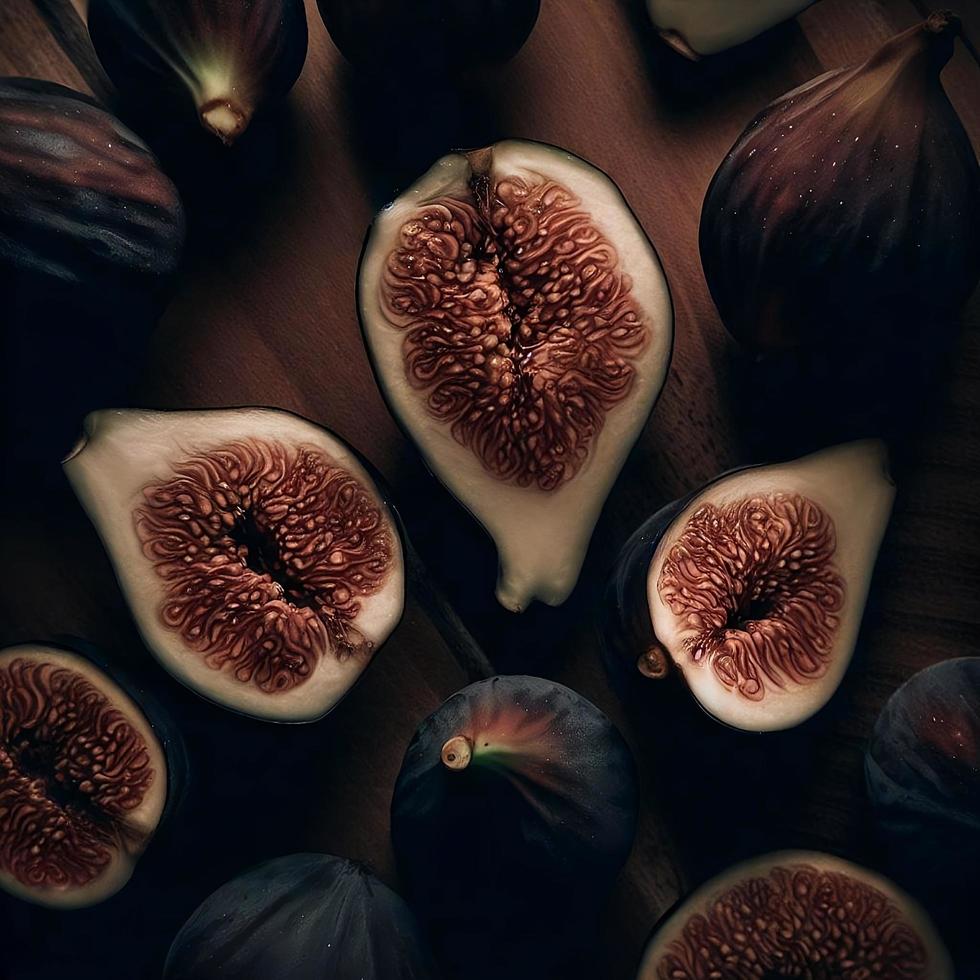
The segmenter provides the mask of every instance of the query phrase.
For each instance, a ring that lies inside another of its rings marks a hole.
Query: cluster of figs
[[[614,181],[581,158],[549,144],[509,140],[443,157],[382,211],[368,233],[357,276],[357,311],[381,393],[430,469],[491,535],[500,558],[496,598],[510,612],[563,603],[576,585],[599,512],[667,379],[674,328],[669,286],[656,252]],[[569,976],[588,958],[601,906],[634,843],[639,796],[631,749],[606,715],[574,690],[535,676],[492,676],[460,690],[417,727],[394,787],[390,830],[406,901],[352,861],[319,853],[277,857],[223,885],[194,911],[171,945],[165,977],[399,979]],[[259,407],[185,411],[91,410],[62,468],[102,540],[145,646],[167,671],[206,700],[251,718],[294,723],[318,721],[348,692],[403,616],[409,543],[381,476],[335,433],[286,411]],[[841,349],[862,357],[914,325],[921,343],[965,302],[980,277],[980,177],[973,148],[939,80],[959,26],[954,15],[939,12],[891,39],[862,63],[823,74],[777,99],[751,122],[719,165],[701,210],[700,253],[709,289],[728,331],[755,353]],[[626,542],[600,602],[599,632],[612,684],[656,713],[666,697],[691,701],[722,726],[748,734],[801,726],[834,696],[855,650],[871,576],[896,493],[883,440],[862,437],[787,461],[732,470],[650,516]],[[61,909],[91,906],[121,890],[172,808],[183,769],[179,736],[143,693],[98,657],[44,643],[0,651],[0,888],[19,899]],[[91,98],[47,81],[0,79],[0,284],[9,311],[89,310],[158,316],[179,263],[186,226],[179,193],[146,143]],[[825,853],[778,850],[730,868],[693,893],[657,926],[638,967],[641,980],[772,977],[944,979],[955,974],[943,941],[918,902],[882,876]],[[308,25],[303,0],[90,0],[90,38],[127,111],[208,133],[233,155],[253,120],[285,99],[305,63]],[[963,658],[915,675],[887,702],[866,753],[867,787],[896,876],[923,900],[948,938],[977,894],[954,896],[950,880],[980,880],[980,664]],[[410,56],[414,68],[448,71],[511,57],[532,32],[539,0],[318,1],[335,44],[362,70]],[[695,61],[742,42],[809,5],[800,1],[647,0],[649,19],[668,45]],[[26,367],[29,383],[73,348],[67,334]]]

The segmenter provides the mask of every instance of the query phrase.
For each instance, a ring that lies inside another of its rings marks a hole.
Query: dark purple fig
[[[725,325],[736,338],[754,348],[790,347],[835,339],[877,338],[884,347],[902,325],[925,326],[948,317],[964,303],[980,278],[980,171],[971,143],[940,82],[940,71],[951,55],[959,21],[949,13],[934,13],[923,23],[892,38],[863,64],[826,73],[779,98],[751,122],[724,159],[707,192],[700,222],[700,251],[708,285]]]
[[[630,851],[635,830],[637,801],[633,759],[621,735],[601,711],[574,691],[548,680],[524,676],[498,676],[473,684],[454,695],[420,725],[405,755],[392,801],[392,836],[399,870],[451,976],[524,976],[556,959],[574,958],[589,941],[589,923]]]
[[[853,654],[871,577],[894,497],[883,443],[867,440],[829,448],[791,462],[733,470],[650,518],[625,544],[608,587],[600,631],[611,673],[620,688],[650,692],[666,680],[682,684],[709,715],[734,728],[754,732],[778,730],[800,724],[820,709],[836,691]]]
[[[402,66],[416,74],[437,74],[474,63],[500,63],[514,56],[530,35],[538,16],[541,0],[418,0],[408,3],[403,0],[318,0],[320,13],[334,43],[349,61],[358,66]]]
[[[914,675],[892,695],[878,719],[866,753],[865,770],[868,790],[880,827],[886,855],[892,873],[928,906],[957,952],[969,958],[970,970],[963,964],[963,975],[974,975],[980,964],[975,928],[975,911],[980,894],[980,658],[971,657],[941,662]]]
[[[184,217],[177,191],[141,140],[88,97],[51,82],[17,78],[0,79],[0,283],[6,308],[31,302],[53,290],[76,306],[80,303],[102,309],[119,307],[129,298],[159,295],[166,287],[178,264],[184,237]]]
[[[286,722],[314,721],[330,711],[351,687],[400,620],[404,598],[403,551],[394,515],[364,464],[340,438],[294,414],[270,409],[245,408],[209,411],[163,412],[124,410],[93,412],[85,420],[85,434],[63,465],[67,475],[102,538],[147,647],[173,675],[202,696],[253,717]]]
[[[152,116],[158,113],[195,119],[226,144],[232,144],[243,134],[256,110],[285,97],[297,79],[305,61],[308,39],[304,0],[91,0],[88,15],[89,32],[100,60],[125,100]]]
[[[830,855],[800,850],[766,854],[728,869],[698,889],[656,927],[640,965],[636,980],[748,980],[752,978],[825,978],[829,980],[861,980],[872,977],[891,980],[954,980],[949,956],[925,912],[890,881],[870,871]]]
[[[362,980],[428,980],[436,976],[411,912],[401,898],[356,863],[329,855],[308,853],[281,857],[267,862],[221,886],[198,907],[174,938],[164,969],[164,980]]]
[[[69,651],[45,645],[23,645],[0,650],[0,887],[19,898],[50,907],[77,908],[104,901],[127,883],[174,796],[168,761],[173,746],[122,688],[92,662]]]

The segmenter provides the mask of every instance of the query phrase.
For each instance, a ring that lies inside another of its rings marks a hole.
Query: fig
[[[343,0],[318,0],[319,11],[332,40],[347,60],[358,67],[410,65],[414,73],[439,73],[475,63],[500,63],[513,57],[531,34],[539,14],[540,0],[415,0],[411,4],[398,0],[359,0],[358,4]]]
[[[970,657],[941,662],[917,673],[892,695],[877,721],[866,753],[865,770],[868,789],[877,819],[889,868],[896,878],[926,904],[957,953],[970,960],[962,965],[962,975],[974,976],[980,967],[974,912],[980,893],[980,658]]]
[[[20,899],[51,907],[76,908],[93,905],[110,897],[126,884],[161,820],[168,797],[168,766],[165,748],[141,708],[107,674],[90,661],[70,651],[46,645],[22,645],[0,650],[0,888]]]
[[[972,145],[940,82],[940,71],[951,55],[959,20],[949,13],[934,13],[923,23],[891,38],[863,64],[826,73],[777,99],[750,123],[722,162],[706,193],[700,227],[700,252],[710,292],[728,331],[751,348],[771,349],[874,336],[884,349],[902,325],[940,322],[955,312],[972,292],[980,276],[980,172]]]
[[[883,442],[866,440],[829,448],[794,461],[731,471],[653,516],[640,526],[623,548],[607,589],[601,634],[612,671],[644,683],[669,678],[681,681],[708,715],[734,728],[752,731],[781,730],[801,723],[822,707],[837,689],[853,653],[872,572],[894,499]]]
[[[350,688],[401,618],[404,594],[403,550],[392,513],[366,467],[340,438],[297,416],[272,409],[241,409],[170,412],[131,410],[93,412],[85,419],[83,436],[64,464],[66,474],[104,542],[137,625],[150,651],[175,677],[206,698],[253,717],[286,722],[313,721],[325,715]]]
[[[643,957],[636,980],[746,980],[750,978],[822,978],[843,980],[877,977],[893,980],[953,980],[949,956],[925,912],[890,881],[869,870],[830,855],[802,850],[767,854],[732,867],[700,887],[657,927]]]
[[[164,980],[256,980],[273,977],[277,980],[424,980],[436,976],[412,914],[401,898],[355,862],[323,854],[303,853],[273,859],[221,886],[198,907],[177,934],[170,949],[164,971]]]
[[[23,78],[0,78],[0,285],[8,311],[30,306],[54,292],[76,307],[85,305],[102,311],[122,304],[123,299],[157,297],[164,292],[179,262],[184,236],[184,215],[177,191],[142,141],[90,98],[56,83]]]
[[[432,935],[433,947],[451,975],[523,976],[542,966],[550,957],[574,955],[586,940],[588,923],[631,850],[637,815],[637,792],[632,757],[620,733],[597,707],[567,687],[541,678],[518,676],[493,676],[462,689],[420,724],[408,748],[393,793],[391,825],[395,856],[411,900]],[[482,964],[474,963],[473,948],[481,949]],[[487,936],[494,937],[494,952],[487,951]]]
[[[304,0],[248,0],[244,2],[205,0],[89,0],[88,29],[102,66],[128,102],[139,103],[141,109],[175,118],[193,118],[225,144],[232,145],[246,130],[255,112],[267,104],[284,99],[301,72],[307,54],[308,34]]]
[[[655,251],[613,181],[586,162],[556,147],[512,139],[479,150],[445,156],[378,216],[368,236],[359,270],[359,307],[364,334],[380,386],[394,415],[415,441],[431,470],[489,531],[500,557],[497,599],[508,610],[523,611],[534,597],[558,606],[576,582],[598,513],[664,382],[672,345],[672,310],[667,283]]]
[[[733,3],[729,0],[646,0],[647,13],[664,41],[685,57],[693,60],[720,52],[749,40],[766,30],[792,17],[812,4],[815,0],[755,0],[749,3]]]

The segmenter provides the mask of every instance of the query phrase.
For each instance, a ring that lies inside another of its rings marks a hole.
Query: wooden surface
[[[357,446],[389,480],[437,591],[451,598],[467,629],[499,665],[552,675],[589,695],[623,727],[635,751],[644,788],[640,835],[604,918],[601,977],[631,978],[647,931],[684,890],[727,858],[758,843],[741,816],[760,812],[750,796],[761,772],[777,790],[761,844],[813,846],[876,863],[864,801],[860,752],[878,710],[898,684],[917,669],[944,658],[980,653],[980,526],[976,508],[980,450],[977,431],[980,301],[968,305],[950,376],[916,431],[905,440],[897,504],[881,558],[858,655],[831,708],[799,737],[747,747],[676,711],[623,710],[606,684],[591,623],[591,601],[620,543],[645,516],[728,467],[761,459],[764,451],[742,426],[737,408],[741,360],[719,322],[701,274],[696,241],[701,200],[714,168],[749,119],[768,101],[823,70],[863,58],[886,37],[915,22],[930,5],[906,0],[824,0],[743,51],[692,73],[655,41],[633,7],[615,0],[546,0],[532,38],[513,62],[432,97],[408,84],[396,105],[350,73],[310,4],[310,54],[261,179],[234,207],[239,219],[232,232],[198,221],[177,294],[158,329],[135,398],[156,407],[274,404],[326,424]],[[364,353],[353,302],[360,245],[375,208],[451,146],[479,144],[506,136],[534,138],[566,147],[592,161],[616,180],[661,254],[675,304],[676,345],[666,390],[603,513],[576,600],[559,612],[533,611],[518,623],[492,607],[493,553],[469,517],[440,491],[384,408]],[[172,885],[172,899],[126,976],[154,976],[167,937],[198,901],[226,877],[262,857],[299,849],[320,849],[364,860],[394,882],[387,825],[391,788],[407,740],[418,721],[467,679],[452,651],[467,635],[433,615],[433,601],[411,601],[404,621],[350,697],[324,722],[294,735],[237,720],[184,694],[151,661],[139,642],[95,535],[67,492],[54,491],[43,512],[3,514],[0,643],[64,635],[83,636],[124,661],[176,705],[199,757],[191,759],[197,788],[235,771],[241,793],[213,801],[214,849],[201,847],[183,868],[151,866]],[[5,0],[0,6],[0,73],[49,78],[112,99],[90,50],[78,11],[65,0]],[[54,966],[84,922],[111,922],[113,929],[141,928],[134,907],[153,885],[135,882],[93,919],[35,915],[3,905],[0,968],[18,979],[59,975]],[[979,3],[960,3],[967,29],[942,79],[976,146],[980,138]],[[72,975],[115,975],[110,944],[79,940]],[[729,766],[731,752],[751,762],[741,794],[735,780],[713,797],[701,775]],[[304,786],[291,790],[269,772],[278,751],[302,758]],[[222,821],[236,825],[229,844],[222,843]],[[466,581],[451,571],[467,555]]]

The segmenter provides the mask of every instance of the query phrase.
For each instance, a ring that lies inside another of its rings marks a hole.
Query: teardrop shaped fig
[[[523,676],[497,676],[471,685],[454,695],[420,725],[405,755],[392,800],[392,838],[400,873],[450,975],[488,976],[531,976],[531,964],[543,965],[551,958],[572,955],[588,942],[588,924],[630,851],[636,826],[637,794],[632,756],[618,731],[601,711],[574,691],[545,679]],[[487,948],[487,936],[493,936],[494,951]]]
[[[501,560],[496,597],[508,609],[521,612],[535,597],[553,606],[562,603],[575,585],[599,511],[666,378],[673,332],[670,292],[656,253],[614,183],[588,163],[558,148],[513,139],[478,150],[445,156],[376,218],[363,252],[358,281],[361,322],[378,381],[394,415],[411,435],[432,471],[489,531]]]
[[[750,123],[723,161],[706,194],[700,226],[700,255],[711,294],[728,330],[743,343],[756,348],[788,347],[837,339],[878,338],[884,346],[901,324],[928,325],[954,314],[972,292],[980,274],[980,169],[969,139],[940,82],[940,71],[951,55],[959,20],[947,13],[935,13],[925,22],[887,41],[866,63],[825,73],[776,100]]]
[[[500,63],[514,56],[531,34],[539,13],[540,0],[413,0],[412,4],[399,0],[317,0],[321,16],[336,46],[351,63],[359,67],[382,66],[388,71],[392,65],[410,67],[414,74],[439,74],[475,63]]]
[[[793,17],[816,0],[752,0],[748,2],[733,2],[729,0],[646,0],[647,12],[664,41],[685,57],[696,60],[705,55],[712,55],[752,39],[766,30]]]
[[[872,573],[894,497],[883,443],[867,440],[830,448],[791,462],[733,470],[653,516],[638,529],[623,548],[607,591],[601,632],[611,670],[636,682],[673,678],[682,682],[707,713],[734,728],[756,732],[783,729],[803,722],[821,708],[836,691],[853,654]]]
[[[161,821],[168,795],[168,766],[164,747],[141,708],[103,671],[76,653],[45,645],[23,645],[0,650],[0,887],[18,898],[50,907],[73,908],[93,905],[110,897],[125,885]]]
[[[411,912],[400,897],[353,861],[322,854],[304,853],[273,859],[221,886],[198,907],[174,938],[164,969],[164,980],[320,980],[429,980],[436,975]]]
[[[954,951],[963,958],[960,975],[973,976],[980,967],[980,949],[977,945],[975,908],[980,897],[980,657],[965,657],[939,663],[915,674],[892,695],[877,720],[865,757],[866,782],[878,823],[890,871],[929,908]]]
[[[64,463],[65,472],[103,540],[140,631],[149,649],[173,675],[203,696],[253,717],[286,722],[314,721],[328,712],[350,688],[401,618],[404,595],[403,554],[395,519],[379,489],[352,449],[331,433],[289,412],[256,408],[182,412],[100,411],[86,417],[83,439]]]
[[[88,25],[92,42],[106,71],[126,100],[149,112],[194,119],[229,146],[243,134],[255,112],[263,106],[283,99],[295,83],[305,62],[308,38],[304,0],[249,0],[245,2],[215,2],[211,0],[89,0]]]
[[[164,293],[179,262],[184,238],[184,214],[176,189],[142,141],[90,98],[56,83],[23,78],[0,78],[0,286],[7,311],[47,298],[51,290],[63,295],[73,305],[98,309],[143,307],[147,298],[158,299]]]
[[[895,980],[954,980],[950,958],[925,911],[886,878],[839,858],[817,852],[787,851],[764,855],[730,868],[698,889],[657,927],[640,964],[637,980],[674,980],[716,977],[731,980],[754,977],[823,977],[839,980],[879,977]]]

